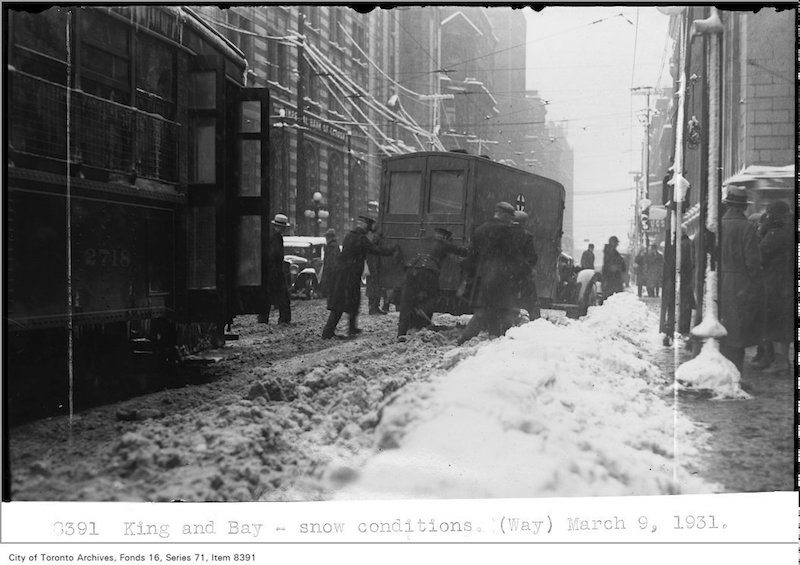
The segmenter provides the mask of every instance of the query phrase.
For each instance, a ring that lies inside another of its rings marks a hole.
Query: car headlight
[[[299,272],[299,266],[295,264],[292,264],[290,267],[290,273],[293,275],[297,275]]]

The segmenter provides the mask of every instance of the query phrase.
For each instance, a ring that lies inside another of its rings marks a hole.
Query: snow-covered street
[[[483,336],[456,347],[456,317],[436,316],[436,323],[454,328],[440,332],[420,331],[405,342],[395,341],[397,313],[359,318],[365,334],[355,339],[324,341],[318,338],[325,312],[323,300],[293,302],[293,326],[257,325],[253,316],[236,319],[233,329],[241,337],[215,353],[223,359],[206,368],[198,381],[67,417],[52,418],[10,429],[10,463],[13,500],[249,501],[384,498],[464,498],[621,495],[777,490],[792,489],[792,384],[790,376],[744,374],[742,385],[753,398],[746,400],[711,400],[714,391],[679,392],[678,411],[674,411],[673,350],[662,346],[654,305],[622,292],[581,320],[569,320],[556,310],[493,341]]]

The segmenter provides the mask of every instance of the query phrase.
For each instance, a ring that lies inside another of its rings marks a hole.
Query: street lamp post
[[[329,212],[325,209],[322,208],[322,202],[323,196],[319,191],[313,193],[312,202],[313,209],[306,209],[304,212],[304,216],[309,219],[313,219],[314,229],[314,236],[319,237],[320,228],[321,222],[329,217]]]

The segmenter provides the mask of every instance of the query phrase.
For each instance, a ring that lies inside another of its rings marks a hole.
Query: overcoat
[[[723,341],[730,348],[742,348],[757,344],[759,336],[759,313],[761,294],[760,290],[761,280],[760,257],[758,236],[755,228],[745,217],[743,210],[730,206],[723,216],[721,224],[720,259],[720,290],[719,319],[728,332]]]
[[[338,311],[350,314],[357,314],[360,306],[361,294],[361,279],[367,254],[392,255],[394,250],[381,247],[373,243],[367,236],[367,231],[359,226],[348,232],[344,239],[341,252],[337,258],[335,271],[327,303],[328,310]]]
[[[794,314],[795,310],[794,287],[794,268],[795,264],[794,249],[794,238],[789,223],[784,220],[773,220],[765,226],[765,233],[759,244],[763,274],[763,287],[764,291],[762,336],[765,340],[787,343],[794,340]]]
[[[513,308],[517,305],[517,294],[513,278],[516,269],[523,260],[514,233],[514,227],[494,217],[477,228],[473,236],[467,262],[474,267],[474,279],[471,297],[471,305],[475,308],[502,310]]]

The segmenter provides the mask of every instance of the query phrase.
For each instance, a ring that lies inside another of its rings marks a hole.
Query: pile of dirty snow
[[[673,410],[661,397],[671,383],[644,357],[657,342],[657,319],[631,294],[617,294],[579,321],[564,319],[541,319],[510,330],[505,337],[463,349],[449,370],[405,390],[401,398],[386,407],[376,431],[379,451],[359,471],[331,468],[331,476],[352,478],[338,493],[338,498],[479,498],[553,496],[638,495],[715,491],[718,487],[691,476],[687,463],[695,456],[703,436],[689,421],[679,416],[676,431]],[[676,468],[673,452],[677,440],[683,466]]]

